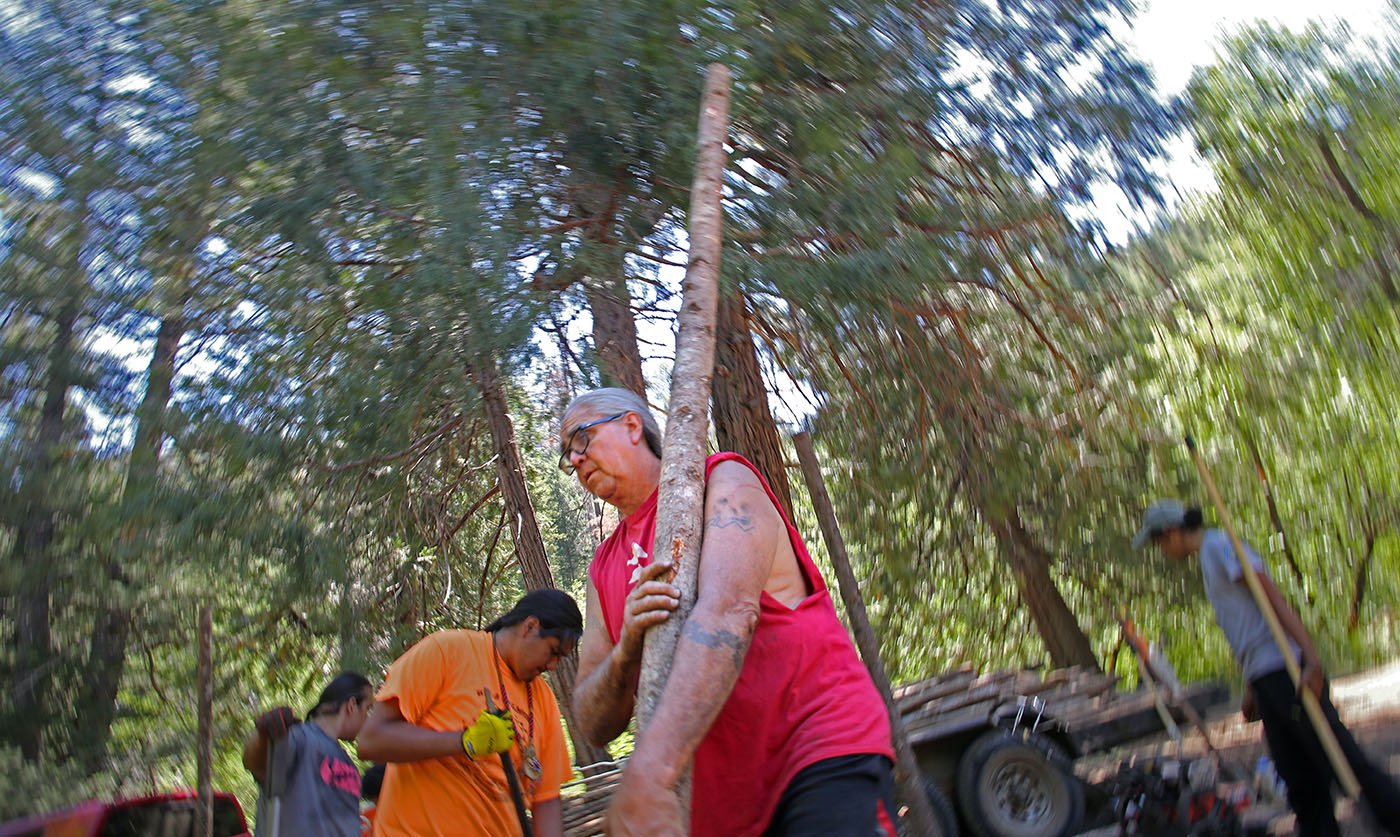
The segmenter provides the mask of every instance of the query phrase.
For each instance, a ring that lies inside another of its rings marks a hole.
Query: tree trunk
[[[128,560],[145,555],[154,547],[150,534],[160,448],[165,435],[164,421],[172,391],[178,348],[187,328],[182,309],[162,317],[148,371],[147,387],[141,403],[121,503],[123,525],[106,569],[111,585],[103,607],[96,618],[90,639],[86,681],[80,703],[79,725],[82,763],[89,774],[100,770],[106,754],[116,710],[116,701],[122,678],[132,614],[130,580],[124,569]]]
[[[645,384],[635,322],[631,308],[630,294],[627,288],[623,259],[619,257],[616,261],[616,272],[609,275],[589,277],[584,284],[593,319],[593,338],[605,385],[622,387],[645,396]],[[620,245],[601,245],[609,246],[621,254]]]
[[[678,320],[678,334],[663,452],[652,561],[672,564],[675,585],[680,589],[680,604],[671,617],[647,632],[636,704],[640,734],[644,736],[669,674],[682,627],[695,603],[701,547],[710,388],[714,369],[716,312],[723,233],[722,190],[731,78],[727,66],[711,63],[702,95],[697,140],[697,158],[688,225],[690,250]],[[688,823],[689,819],[690,782],[688,767],[677,785],[677,794]]]
[[[1400,238],[1385,220],[1366,202],[1340,164],[1325,133],[1319,130],[1314,137],[1328,169],[1347,203],[1373,227],[1384,239],[1381,250],[1376,256],[1376,267],[1382,291],[1389,302],[1400,300],[1400,288],[1397,284],[1391,265],[1393,259],[1400,255]]]
[[[48,358],[48,376],[35,439],[28,455],[21,493],[22,511],[12,550],[22,576],[15,618],[15,669],[10,687],[13,694],[14,717],[6,730],[8,740],[19,749],[25,762],[40,765],[45,728],[48,722],[48,700],[53,664],[50,603],[53,568],[51,550],[55,536],[56,518],[51,491],[64,434],[64,413],[73,378],[75,332],[80,306],[76,299],[69,299],[59,309],[54,340]]]
[[[1013,570],[1022,600],[1026,605],[1050,655],[1052,664],[1056,668],[1078,666],[1097,671],[1100,667],[1089,641],[1059,591],[1049,572],[1051,557],[1025,528],[1016,510],[1012,509],[1007,515],[986,518],[1003,554]]]
[[[713,396],[713,420],[719,449],[740,453],[755,464],[781,502],[784,512],[792,518],[792,500],[782,444],[771,412],[754,341],[748,324],[746,299],[738,288],[721,295],[719,303]]]
[[[920,771],[893,697],[891,685],[879,652],[879,644],[870,624],[868,616],[821,473],[810,436],[806,431],[796,434],[793,438],[810,497],[822,530],[857,646],[871,676],[884,701],[890,720],[893,744],[897,757],[897,786],[902,802],[909,807],[916,832],[931,837],[944,837],[924,788]]]
[[[481,393],[496,456],[498,478],[504,500],[517,560],[521,568],[527,590],[554,588],[554,580],[527,486],[524,469],[501,381],[493,361],[486,361],[475,369],[474,379]],[[578,664],[574,655],[561,660],[553,678],[558,703],[568,725],[569,735],[574,745],[577,762],[580,766],[610,760],[606,749],[593,745],[581,734],[573,720],[573,694]]]
[[[1365,540],[1365,549],[1362,557],[1357,565],[1354,576],[1353,592],[1348,619],[1348,632],[1353,633],[1358,629],[1361,609],[1367,585],[1369,570],[1372,562],[1377,534],[1368,530]]]
[[[1282,543],[1284,557],[1300,587],[1306,587],[1302,570],[1291,548],[1291,540],[1286,533],[1283,520],[1262,458],[1261,450],[1243,422],[1236,415],[1236,422],[1241,435],[1249,448],[1257,476],[1261,483],[1265,493],[1266,502],[1272,524]],[[1308,593],[1309,604],[1315,603],[1315,594]]]

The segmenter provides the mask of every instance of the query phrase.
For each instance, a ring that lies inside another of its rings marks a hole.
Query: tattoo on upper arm
[[[716,509],[714,515],[706,524],[718,528],[738,527],[742,532],[750,532],[755,528],[749,504],[744,502],[736,502],[727,497],[721,497],[716,499]]]
[[[741,668],[750,640],[730,631],[722,629],[711,631],[697,624],[693,620],[689,620],[684,624],[683,635],[690,640],[705,647],[715,649],[730,649],[736,669]]]

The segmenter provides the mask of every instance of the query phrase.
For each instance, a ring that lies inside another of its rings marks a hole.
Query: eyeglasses
[[[561,446],[561,451],[558,463],[559,468],[566,474],[571,475],[575,473],[575,467],[570,459],[573,454],[585,455],[593,434],[582,432],[599,425],[614,421],[626,415],[628,411],[624,411],[614,415],[592,421],[581,425],[573,430],[567,442]]]

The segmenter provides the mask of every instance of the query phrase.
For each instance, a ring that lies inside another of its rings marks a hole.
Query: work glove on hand
[[[484,709],[475,723],[462,732],[462,748],[470,758],[474,759],[508,751],[514,743],[515,731],[508,717],[498,716]]]
[[[282,706],[271,710],[259,716],[255,722],[255,728],[265,738],[279,740],[286,737],[291,727],[300,723],[294,712],[288,707]]]

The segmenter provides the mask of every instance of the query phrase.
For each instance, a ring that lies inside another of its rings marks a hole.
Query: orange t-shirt
[[[476,721],[485,706],[485,690],[489,688],[497,710],[506,706],[497,683],[504,681],[517,734],[516,743],[510,752],[528,807],[559,797],[560,785],[571,773],[557,704],[550,688],[538,678],[528,684],[517,679],[502,659],[498,668],[489,633],[449,629],[425,637],[392,664],[376,699],[383,702],[396,701],[404,718],[415,725],[439,731],[464,729]],[[473,761],[464,755],[388,765],[377,807],[375,834],[384,837],[449,837],[453,835],[517,835],[522,833],[499,755]],[[534,705],[533,741],[542,770],[539,780],[529,780],[523,769],[523,749],[529,742],[529,693]]]

